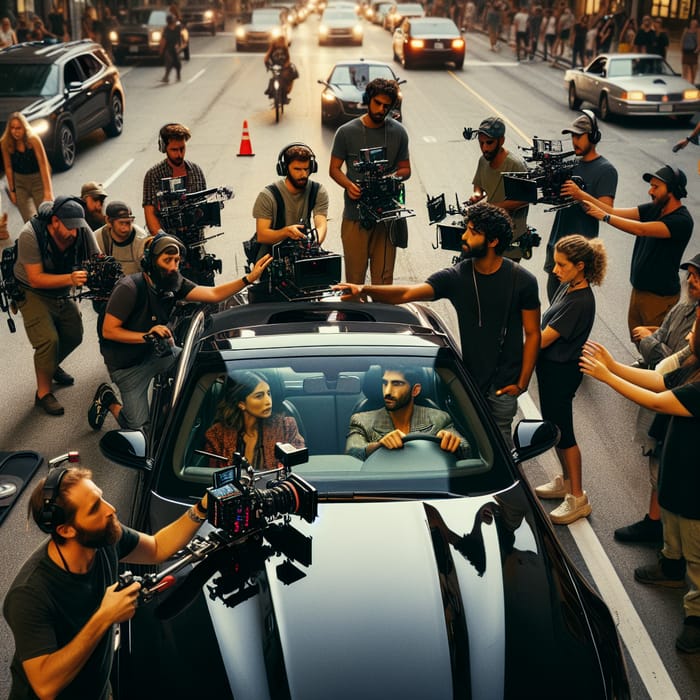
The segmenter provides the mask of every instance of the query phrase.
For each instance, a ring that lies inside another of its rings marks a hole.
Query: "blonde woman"
[[[36,212],[39,204],[44,201],[53,201],[54,197],[49,162],[42,141],[31,128],[24,115],[15,111],[9,116],[6,128],[0,142],[10,199],[18,208],[24,222],[28,221]]]

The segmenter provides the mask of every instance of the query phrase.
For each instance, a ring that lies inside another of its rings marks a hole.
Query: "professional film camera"
[[[183,555],[162,571],[139,576],[127,571],[120,575],[118,590],[136,581],[141,583],[140,602],[145,603],[177,582],[173,575],[187,566],[193,567],[178,587],[159,607],[157,617],[170,618],[185,608],[199,593],[206,582],[213,579],[207,587],[211,599],[218,597],[231,607],[253,596],[257,591],[256,577],[264,570],[266,560],[276,554],[285,556],[285,561],[277,566],[277,577],[288,586],[306,575],[293,561],[307,567],[311,565],[311,539],[291,526],[291,515],[298,515],[311,524],[317,516],[318,496],[316,489],[303,478],[291,472],[292,467],[308,460],[308,450],[277,442],[275,454],[281,466],[275,470],[256,473],[245,459],[237,452],[230,458],[201,452],[230,465],[213,473],[213,486],[208,489],[208,521],[214,528],[206,538],[197,535],[186,547]],[[274,477],[264,489],[254,488],[255,480]],[[218,571],[220,576],[212,578]]]
[[[361,149],[359,153],[359,160],[352,164],[362,177],[359,183],[361,191],[359,202],[360,223],[364,228],[369,229],[378,222],[395,221],[415,216],[415,212],[405,207],[405,187],[403,182],[390,173],[386,146]]]
[[[73,298],[80,299],[87,298],[97,302],[106,302],[118,280],[124,276],[121,264],[113,257],[99,253],[94,255],[76,268],[87,272],[88,276],[85,286],[75,289]]]
[[[181,268],[184,275],[197,284],[210,286],[214,285],[214,273],[222,273],[222,261],[212,254],[205,252],[204,245],[206,241],[223,234],[223,232],[207,237],[203,236],[203,228],[222,225],[220,212],[225,202],[235,196],[232,189],[225,187],[217,187],[195,192],[186,192],[183,177],[161,179],[161,190],[157,192],[157,212],[162,227],[166,232],[179,238],[186,247],[187,254]]]
[[[455,193],[455,205],[447,205],[444,193],[433,197],[428,196],[427,205],[429,224],[436,224],[436,243],[432,247],[461,253],[452,259],[453,265],[462,259],[462,239],[466,226],[466,215],[470,205],[466,202],[461,202]],[[534,227],[528,226],[526,231],[513,241],[512,246],[520,248],[523,258],[528,259],[532,258],[532,248],[540,246],[541,238]],[[452,217],[450,221],[445,222],[448,216]]]
[[[535,164],[526,172],[503,173],[506,199],[552,205],[545,211],[553,211],[577,204],[576,200],[561,194],[561,187],[568,180],[572,180],[583,189],[584,184],[581,178],[572,174],[573,170],[579,161],[574,157],[574,151],[564,151],[562,140],[551,140],[534,137],[530,147],[520,149],[530,154],[525,157],[526,162]]]
[[[297,240],[289,238],[271,246],[272,261],[264,272],[259,283],[248,289],[248,299],[251,303],[274,300],[294,301],[318,299],[332,293],[331,286],[337,284],[341,278],[341,256],[323,249],[319,241],[316,230],[307,223],[305,227],[305,238]],[[245,269],[250,273],[251,267],[250,260]]]

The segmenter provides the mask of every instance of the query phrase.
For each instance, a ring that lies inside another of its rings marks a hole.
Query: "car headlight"
[[[48,120],[44,118],[36,120],[29,124],[36,135],[41,136],[46,133],[50,130],[50,124]]]
[[[204,13],[204,18],[205,20],[209,20],[213,19],[214,14],[212,10],[206,10]]]
[[[156,44],[160,42],[162,35],[162,34],[160,30],[156,30],[151,33],[151,43]]]
[[[367,19],[371,20],[374,16],[375,13],[374,12],[371,8],[366,11],[366,15]]]
[[[327,36],[329,32],[327,25],[320,25],[319,28],[319,32],[320,36]]]
[[[362,26],[358,24],[354,26],[352,31],[354,36],[361,37],[363,33]]]
[[[464,48],[465,43],[463,39],[459,38],[457,39],[453,39],[451,43],[451,46],[453,50],[460,50]]]
[[[241,27],[237,27],[235,31],[235,35],[237,39],[244,39],[246,35],[246,31],[245,28]]]
[[[683,100],[698,100],[700,97],[700,90],[696,89],[688,89],[683,92]]]
[[[412,39],[409,41],[409,45],[411,49],[423,49],[424,47],[424,40],[418,39]]]
[[[323,92],[322,95],[322,99],[323,101],[328,103],[332,103],[336,102],[337,99],[333,93],[329,92]]]
[[[282,31],[281,28],[277,27],[271,30],[271,35],[273,38],[277,38],[282,35]]]
[[[645,101],[645,93],[642,91],[636,90],[634,91],[623,91],[622,96],[621,94],[621,99],[629,101]]]
[[[119,36],[117,31],[113,30],[111,30],[108,35],[108,38],[111,43],[116,44],[119,42]]]

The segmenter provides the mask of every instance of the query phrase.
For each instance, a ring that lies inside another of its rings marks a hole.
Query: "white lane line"
[[[602,597],[608,606],[617,624],[620,635],[651,698],[664,698],[664,700],[681,699],[643,623],[624,588],[604,549],[587,519],[582,518],[568,526],[571,534],[591,574]],[[525,418],[541,419],[541,414],[528,393],[519,397],[519,406]],[[550,478],[554,477],[561,469],[557,459],[551,450],[539,458]]]
[[[113,182],[117,180],[120,175],[134,162],[133,158],[127,161],[118,168],[108,179],[103,182],[102,187],[105,188],[109,187]]]
[[[199,71],[193,76],[188,80],[186,82],[188,85],[194,82],[206,72],[206,69],[202,69]]]
[[[465,59],[464,66],[468,66],[481,68],[494,67],[514,67],[520,65],[517,61],[492,61],[494,62],[473,60],[471,61]]]

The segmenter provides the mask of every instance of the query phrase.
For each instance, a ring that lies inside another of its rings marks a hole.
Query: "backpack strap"
[[[286,211],[284,201],[280,192],[275,183],[265,186],[272,194],[276,204],[273,229],[278,230],[285,227],[285,219]]]

